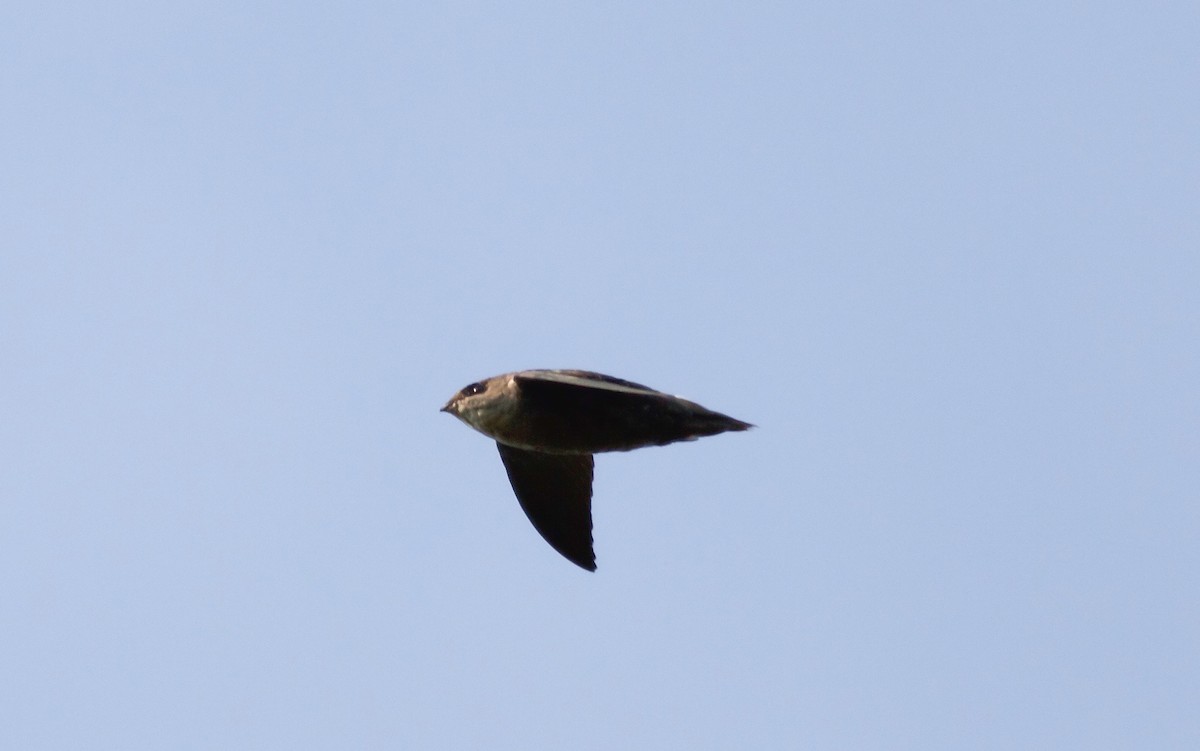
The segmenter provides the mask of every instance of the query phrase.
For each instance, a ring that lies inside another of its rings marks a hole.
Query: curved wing
[[[557,551],[572,562],[589,571],[596,569],[592,535],[591,500],[594,461],[590,454],[551,454],[517,448],[498,442],[497,446],[514,492],[525,514],[542,537]]]

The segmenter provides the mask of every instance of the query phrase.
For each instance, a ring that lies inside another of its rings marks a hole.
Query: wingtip
[[[733,431],[744,431],[758,427],[754,424],[743,421],[725,415],[723,416],[727,421],[726,426],[727,424],[726,430]]]
[[[556,551],[572,563],[589,572],[595,572],[597,568],[594,555],[590,550],[586,557],[577,557],[569,556],[561,550]]]

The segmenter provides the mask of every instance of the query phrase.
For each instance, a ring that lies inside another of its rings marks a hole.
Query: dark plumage
[[[596,569],[592,545],[590,504],[594,453],[627,450],[694,439],[723,432],[747,430],[751,425],[688,401],[623,379],[581,370],[532,370],[500,375],[466,386],[442,408],[496,441],[512,487],[526,515],[546,541],[568,559],[587,570]]]

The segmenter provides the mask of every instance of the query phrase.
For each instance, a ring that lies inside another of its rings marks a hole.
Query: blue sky
[[[17,749],[732,748],[927,749],[1197,748],[1200,704],[1200,392],[1200,12],[1193,3],[654,3],[156,3],[14,5],[0,12],[0,449],[0,746]],[[437,410],[462,385],[492,374],[533,367],[587,367],[683,395],[760,427],[694,443],[597,458],[594,513],[599,572],[587,575],[545,546],[518,510],[493,444]]]

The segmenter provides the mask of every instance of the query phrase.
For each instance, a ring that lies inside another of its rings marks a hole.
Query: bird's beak
[[[454,399],[446,403],[439,411],[453,414],[453,409]]]

